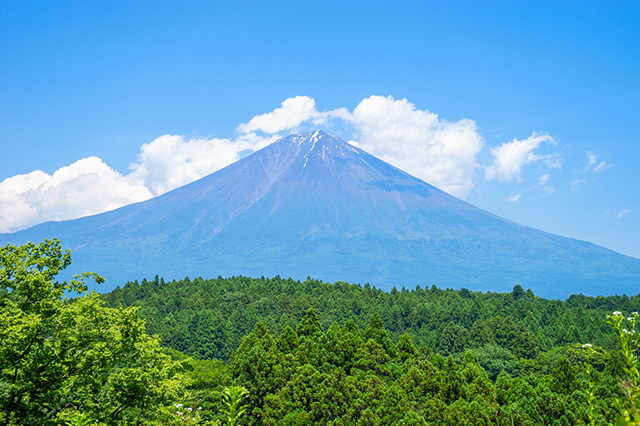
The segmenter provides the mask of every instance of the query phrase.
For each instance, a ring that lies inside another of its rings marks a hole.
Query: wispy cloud
[[[624,216],[628,214],[631,210],[631,209],[626,208],[628,209],[624,209],[616,214],[617,219],[621,219]]]
[[[556,192],[556,189],[548,185],[549,180],[550,178],[550,174],[548,173],[540,176],[538,180],[538,183],[541,187],[543,191],[549,194],[552,194]]]
[[[510,202],[516,202],[521,198],[522,194],[517,194],[512,196],[507,199]]]
[[[612,216],[619,220],[628,215],[632,210],[631,208],[625,208],[621,210],[615,209],[610,209],[605,212],[605,216],[610,217]]]
[[[528,139],[520,139],[514,138],[511,142],[506,142],[497,147],[489,148],[493,158],[493,163],[485,167],[485,180],[512,181],[520,181],[522,169],[524,165],[544,160],[549,168],[559,168],[562,164],[562,160],[555,154],[540,155],[535,152],[539,147],[543,143],[556,146],[556,141],[548,134],[534,132]]]
[[[598,162],[596,155],[591,152],[586,153],[587,160],[587,164],[585,167],[584,172],[587,173],[591,172],[592,173],[599,173],[610,168],[614,166],[614,164],[610,164],[605,161]]]
[[[550,177],[550,175],[549,174],[545,174],[541,176],[540,177],[538,181],[539,185],[542,186],[546,185]]]

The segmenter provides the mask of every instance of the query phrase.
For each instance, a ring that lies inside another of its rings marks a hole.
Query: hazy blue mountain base
[[[160,274],[164,278],[279,275],[302,279],[310,276],[327,281],[369,282],[383,289],[420,286],[461,287],[485,291],[510,291],[516,283],[545,297],[563,298],[571,294],[636,294],[640,285],[640,261],[589,243],[553,235],[507,221],[451,196],[334,137],[320,132],[289,136],[209,176],[151,200],[90,217],[56,223],[46,223],[18,233],[0,235],[0,243],[21,243],[56,237],[74,252],[74,270],[96,270],[108,280],[101,290],[108,290],[129,280]]]

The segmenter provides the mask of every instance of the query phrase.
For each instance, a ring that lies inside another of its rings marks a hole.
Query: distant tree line
[[[301,282],[277,276],[269,279],[240,277],[209,279],[186,279],[167,282],[156,276],[153,280],[129,283],[102,296],[108,306],[138,306],[140,315],[146,319],[149,332],[160,336],[165,345],[198,358],[228,360],[243,338],[260,320],[271,333],[280,333],[287,326],[294,329],[310,308],[315,309],[324,328],[328,329],[334,322],[343,327],[349,319],[364,330],[375,313],[380,318],[394,343],[406,332],[417,347],[427,347],[442,355],[461,354],[468,350],[474,351],[492,378],[496,378],[501,362],[512,375],[518,367],[555,348],[587,343],[609,350],[616,348],[616,338],[604,318],[614,310],[640,311],[640,296],[589,297],[575,294],[564,301],[543,299],[517,285],[511,293],[476,292],[468,290],[440,289],[436,287],[383,291],[367,284],[363,286],[341,282],[332,284],[310,279]]]

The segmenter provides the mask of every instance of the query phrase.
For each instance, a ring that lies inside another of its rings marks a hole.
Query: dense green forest
[[[547,300],[517,286],[509,294],[433,288],[384,291],[367,285],[273,278],[188,279],[166,282],[161,277],[130,283],[107,294],[88,293],[85,278],[102,279],[89,272],[68,283],[56,281],[56,275],[71,264],[71,253],[62,250],[59,241],[0,248],[0,425],[221,425],[580,425],[639,424],[640,380],[636,327],[640,296],[595,297],[573,296],[564,301]]]
[[[287,325],[295,330],[299,322],[310,308],[314,308],[325,331],[335,323],[343,327],[350,318],[360,329],[365,329],[373,315],[378,315],[394,342],[406,332],[417,347],[425,347],[444,356],[474,351],[494,380],[503,368],[513,375],[519,363],[522,368],[533,364],[522,360],[534,360],[561,347],[587,343],[610,350],[616,346],[616,338],[604,317],[616,310],[631,312],[640,310],[640,296],[587,297],[582,295],[572,296],[565,301],[543,299],[517,286],[509,293],[486,293],[436,288],[383,291],[367,285],[362,286],[340,282],[332,284],[310,279],[303,282],[277,277],[270,279],[241,277],[209,279],[189,279],[167,282],[156,276],[154,280],[130,283],[103,296],[108,306],[138,306],[140,315],[146,319],[148,332],[159,335],[165,345],[199,358],[227,360],[259,320],[273,333],[280,333]],[[501,364],[492,367],[491,362]]]
[[[330,284],[308,278],[303,282],[277,277],[255,279],[244,277],[166,281],[156,276],[152,281],[132,282],[103,296],[108,306],[138,306],[150,333],[159,335],[165,345],[200,359],[219,359],[227,362],[231,378],[249,388],[252,414],[246,424],[465,424],[586,424],[614,416],[613,402],[624,394],[618,380],[624,375],[625,361],[619,349],[619,338],[605,318],[614,311],[637,312],[640,308],[640,296],[588,297],[576,294],[564,301],[543,299],[517,285],[511,293],[489,293],[435,288],[383,291],[369,285],[360,286],[341,282]]]

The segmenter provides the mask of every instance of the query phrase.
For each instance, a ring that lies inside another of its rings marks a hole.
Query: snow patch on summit
[[[303,166],[303,168],[305,168],[308,162],[308,155],[313,151],[315,147],[317,142],[321,140],[323,138],[328,136],[319,130],[317,130],[317,131],[313,133],[312,138],[311,136],[312,145],[310,149],[303,157],[305,158],[305,162]],[[322,152],[323,162],[325,159],[325,150],[329,148],[325,145],[322,145]],[[298,143],[298,147],[302,142],[302,141]],[[330,154],[330,149],[329,152]]]
[[[323,161],[325,161],[325,157],[327,150],[330,155],[331,153],[331,152],[330,148],[325,145],[323,145],[322,150],[322,157]]]
[[[311,149],[304,155],[305,161],[305,165],[304,163],[303,168],[306,167],[308,160],[308,156],[313,150],[318,139],[315,137],[311,140],[313,141]]]
[[[303,168],[305,168],[308,163],[310,154],[315,150],[321,150],[322,156],[322,161],[326,163],[331,161],[331,155],[338,155],[344,158],[347,156],[346,152],[339,140],[335,137],[331,136],[320,130],[317,130],[313,134],[301,135],[297,135],[291,140],[300,146],[304,143],[310,143],[311,145],[310,149],[303,155],[304,161]],[[353,152],[358,154],[357,150],[345,144],[345,146]],[[318,152],[318,157],[321,155]]]

